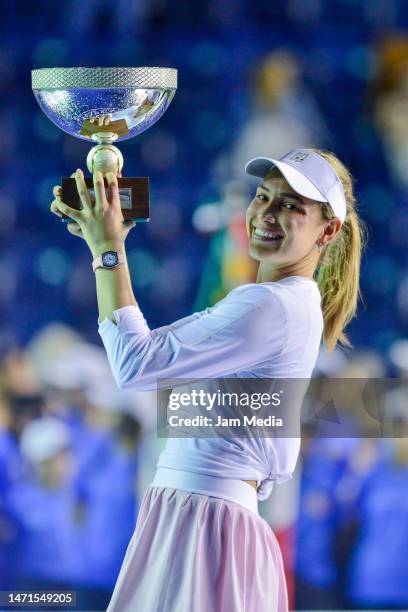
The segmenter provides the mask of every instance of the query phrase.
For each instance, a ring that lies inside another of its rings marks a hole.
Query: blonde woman
[[[255,158],[246,165],[247,172],[262,179],[246,215],[250,255],[259,262],[257,282],[234,289],[215,306],[158,329],[150,331],[132,291],[124,244],[131,225],[123,223],[116,177],[108,174],[109,191],[106,198],[101,174],[94,174],[95,202],[90,199],[80,170],[75,176],[83,207],[79,212],[62,203],[59,186],[54,189],[53,213],[69,215],[76,223],[67,226],[70,232],[85,239],[93,255],[99,311],[99,330],[118,386],[144,390],[156,389],[158,379],[268,378],[310,378],[322,338],[330,351],[338,341],[348,344],[344,329],[355,313],[358,295],[361,246],[361,226],[355,207],[351,174],[333,154],[312,149],[298,149],[278,159]],[[273,485],[292,477],[299,450],[299,438],[248,437],[232,441],[224,437],[206,438],[170,438],[158,461],[155,479],[145,493],[134,532],[108,610],[112,612],[211,612],[284,612],[289,607],[280,548],[269,526],[258,514],[257,501],[268,498]]]

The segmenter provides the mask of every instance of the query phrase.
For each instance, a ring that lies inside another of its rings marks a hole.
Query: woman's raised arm
[[[97,296],[100,322],[106,318],[112,318],[113,311],[129,305],[137,304],[132,288],[125,250],[125,240],[129,231],[136,224],[132,222],[125,222],[122,214],[117,179],[113,173],[107,174],[108,190],[108,197],[106,197],[102,174],[98,171],[93,175],[95,199],[94,203],[91,199],[81,170],[77,170],[72,176],[76,181],[78,191],[83,208],[79,211],[67,206],[61,199],[61,189],[58,185],[54,190],[55,199],[51,205],[51,211],[59,216],[64,213],[76,222],[67,224],[69,232],[85,240],[92,254],[94,260],[109,251],[118,253],[121,263],[116,267],[111,269],[99,268],[95,270]]]
[[[233,291],[213,307],[184,318],[170,325],[150,330],[138,306],[132,306],[115,311],[116,326],[108,318],[100,324],[99,331],[105,346],[113,375],[118,386],[124,388],[133,388],[141,391],[169,388],[178,381],[221,377],[248,370],[279,355],[286,345],[288,334],[285,306],[276,293],[261,285],[252,284],[243,286]]]

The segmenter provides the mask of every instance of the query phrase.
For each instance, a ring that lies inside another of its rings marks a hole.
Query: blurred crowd
[[[331,149],[348,165],[356,179],[357,202],[370,234],[362,268],[362,303],[349,331],[356,352],[336,351],[334,356],[321,355],[315,376],[362,378],[406,377],[408,369],[408,273],[406,269],[408,208],[408,37],[402,29],[408,25],[408,5],[402,0],[290,0],[286,1],[210,0],[192,4],[182,0],[101,0],[25,3],[6,0],[0,8],[4,33],[0,41],[1,201],[0,306],[2,325],[0,339],[0,589],[76,588],[82,608],[105,609],[137,516],[139,500],[151,476],[162,442],[155,437],[155,399],[151,395],[116,391],[98,336],[94,282],[88,249],[48,212],[53,186],[79,166],[83,168],[89,146],[58,130],[42,113],[30,91],[30,68],[53,66],[171,66],[179,69],[179,88],[169,109],[153,128],[120,146],[125,158],[123,175],[151,177],[151,221],[130,234],[128,255],[135,292],[151,329],[211,305],[236,285],[256,280],[256,265],[248,258],[244,217],[255,186],[244,174],[244,162],[257,155],[277,157],[294,147],[309,146]],[[279,486],[264,513],[279,536],[287,563],[291,598],[299,609],[408,608],[408,570],[403,556],[408,543],[408,451],[405,436],[365,438],[354,419],[352,402],[344,409],[350,420],[350,434],[337,437],[332,431],[306,440],[294,482]],[[282,503],[285,498],[282,525],[273,513]],[[397,400],[404,417],[407,403]]]
[[[321,354],[316,367],[314,383],[321,379],[321,386],[335,390],[333,406],[314,399],[311,390],[304,406],[304,432],[297,502],[298,512],[294,526],[295,556],[293,565],[297,609],[336,610],[340,609],[387,610],[408,609],[408,565],[405,557],[408,540],[408,361],[398,372],[398,378],[385,378],[383,364],[375,353],[358,351],[348,360],[339,350],[330,356]]]
[[[328,438],[313,439],[305,452],[304,457],[297,529],[296,556],[296,600],[298,609],[336,610],[341,609],[383,610],[408,609],[408,569],[406,561],[406,552],[408,541],[408,438],[378,440],[358,438]]]
[[[78,604],[89,609],[106,609],[136,519],[139,499],[139,449],[142,426],[145,431],[150,430],[153,414],[146,414],[146,399],[134,393],[118,391],[115,387],[104,352],[101,348],[87,344],[69,328],[53,325],[39,333],[23,351],[16,347],[9,347],[3,355],[0,372],[0,590],[75,589],[78,593]]]

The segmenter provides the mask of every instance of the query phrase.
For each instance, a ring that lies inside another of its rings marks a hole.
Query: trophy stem
[[[124,161],[122,154],[118,148],[111,143],[117,138],[117,135],[109,132],[99,132],[93,135],[93,139],[99,143],[90,150],[87,157],[87,165],[88,169],[92,174],[96,171],[100,171],[104,177],[108,172],[112,172],[117,175],[122,171]]]
[[[111,144],[118,139],[118,134],[117,134],[113,132],[105,131],[102,131],[92,134],[91,138],[99,144]]]

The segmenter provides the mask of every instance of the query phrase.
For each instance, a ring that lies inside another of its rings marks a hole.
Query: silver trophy
[[[145,131],[158,121],[168,107],[177,89],[177,70],[171,68],[143,67],[119,68],[78,68],[45,68],[32,70],[32,88],[37,101],[43,111],[51,121],[64,131],[76,137],[95,144],[87,155],[87,168],[92,173],[98,169],[104,176],[110,171],[120,175],[123,165],[123,157],[120,151],[113,143],[129,139]],[[149,180],[146,176],[138,178],[119,178],[119,190],[123,215],[126,220],[149,221]],[[74,179],[62,178],[62,200],[73,208],[82,209]],[[91,178],[87,178],[85,181],[91,192],[93,183]]]

